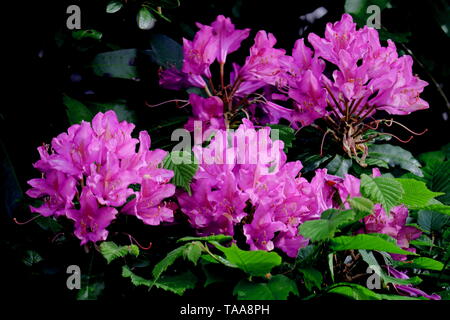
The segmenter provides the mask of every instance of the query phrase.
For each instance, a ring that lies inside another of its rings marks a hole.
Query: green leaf
[[[393,33],[388,31],[384,29],[381,29],[378,31],[379,33],[380,40],[386,41],[390,39],[391,40],[398,43],[405,43],[410,41],[409,37],[410,38],[412,34],[411,32],[406,32],[398,33],[400,32]]]
[[[342,295],[351,299],[358,300],[381,300],[380,295],[358,284],[354,283],[350,283],[342,282],[343,283],[338,283],[328,288],[327,293],[332,293]]]
[[[433,199],[437,196],[444,194],[442,193],[432,192],[427,188],[425,183],[421,181],[410,179],[397,178],[396,180],[401,183],[404,192],[400,201],[402,203],[411,208],[421,208],[427,205]]]
[[[323,277],[321,272],[313,268],[301,268],[297,269],[303,274],[303,277],[305,285],[308,291],[313,291],[311,290],[315,287],[319,289],[320,289],[323,281]]]
[[[81,287],[77,295],[77,300],[96,300],[100,297],[104,290],[105,286],[104,282],[97,277],[94,277],[90,275],[81,275]]]
[[[362,197],[357,197],[353,198],[350,198],[348,201],[352,209],[357,213],[355,217],[356,219],[354,220],[359,220],[372,213],[373,211],[374,203],[369,199]]]
[[[435,151],[423,153],[418,156],[418,159],[427,165],[429,164],[436,163],[440,163],[445,161],[446,160],[446,156],[444,152],[440,150],[439,151]]]
[[[197,281],[196,277],[191,271],[187,271],[180,274],[168,276],[162,276],[158,281],[154,283],[154,286],[161,289],[172,292],[178,295],[183,295],[186,290],[195,288]]]
[[[182,47],[179,43],[168,37],[164,35],[158,34],[154,34],[150,39],[151,52],[150,53],[156,63],[164,68],[169,68],[174,67],[180,70],[183,64],[183,51]]]
[[[371,158],[367,158],[365,161],[368,166],[370,166],[384,168],[388,169],[389,167],[388,163],[386,161],[379,159]]]
[[[124,265],[123,267],[122,265],[122,276],[125,278],[130,278],[131,281],[133,285],[138,286],[146,286],[150,287],[152,285],[152,281],[139,276],[135,274],[130,270],[128,266]]]
[[[342,177],[346,174],[347,174],[352,164],[352,160],[350,159],[343,158],[342,156],[338,155],[336,155],[333,159],[326,167],[328,169],[328,173]]]
[[[269,252],[261,250],[249,251],[245,251],[240,249],[234,244],[230,247],[224,247],[217,243],[213,243],[217,249],[221,251],[225,254],[225,258],[230,262],[235,265],[242,270],[250,275],[255,276],[265,276],[266,274],[271,272],[272,268],[281,264],[281,257],[277,253],[273,252]]]
[[[283,125],[275,124],[270,124],[272,125],[268,125],[271,129],[271,137],[272,141],[279,140],[283,141],[284,145],[284,152],[287,153],[289,148],[292,148],[293,144],[292,143],[295,139],[295,131],[291,127]],[[279,139],[274,139],[277,138]]]
[[[106,12],[109,13],[113,13],[117,12],[123,7],[123,3],[121,1],[117,0],[114,0],[109,2],[106,8]]]
[[[380,144],[378,145],[373,145],[369,146],[369,158],[373,158],[382,160],[389,164],[390,167],[399,166],[403,169],[408,171],[418,176],[424,176],[420,168],[421,167],[420,162],[416,160],[410,152],[400,147],[387,144]]]
[[[165,272],[169,266],[171,266],[178,258],[183,256],[187,245],[183,245],[183,246],[177,248],[168,253],[166,257],[156,264],[152,271],[152,274],[155,280],[155,282],[159,279],[163,272]]]
[[[126,104],[126,101],[122,100],[116,100],[118,101],[102,102],[85,102],[90,108],[92,110],[96,113],[101,112],[105,112],[111,110],[115,112],[117,116],[119,121],[126,121],[132,123],[138,122],[135,111],[128,108]]]
[[[333,236],[340,226],[346,225],[348,223],[354,220],[355,216],[355,212],[351,210],[343,211],[333,209],[325,211],[322,215],[322,217],[327,217],[324,219],[312,220],[306,221],[298,227],[301,235],[314,241],[319,241],[331,238]]]
[[[384,239],[376,235],[370,234],[360,234],[355,236],[343,236],[337,237],[331,240],[330,245],[331,249],[338,251],[348,250],[355,249],[376,250],[381,251],[392,253],[408,255],[417,255],[413,253],[400,248],[394,243],[390,241]]]
[[[445,204],[450,205],[450,161],[447,161],[441,162],[432,162],[428,164],[423,170],[425,180],[427,185],[429,189],[435,192],[442,192],[446,194],[437,198],[437,199]]]
[[[427,211],[433,211],[439,213],[445,214],[446,215],[450,215],[450,206],[445,205],[440,203],[432,203],[434,204],[429,204],[421,207],[420,209]]]
[[[140,29],[145,30],[149,30],[153,28],[155,24],[156,20],[152,14],[146,7],[142,7],[138,12],[137,17],[137,22]]]
[[[149,280],[135,274],[130,270],[128,266],[122,266],[122,276],[125,278],[130,278],[131,282],[136,286],[146,286],[150,288],[154,286],[161,289],[172,292],[179,295],[183,295],[187,289],[193,289],[197,282],[197,278],[189,271],[179,274],[171,276],[164,276],[155,281]]]
[[[35,264],[41,262],[43,259],[38,252],[31,250],[27,250],[25,254],[25,256],[22,261],[26,266],[30,267]]]
[[[247,280],[241,280],[235,287],[232,294],[237,296],[238,300],[287,300],[290,293],[298,296],[299,295],[297,287],[295,282],[287,277],[283,275],[275,275],[266,283],[257,283],[251,282]]]
[[[410,261],[404,262],[399,263],[397,266],[403,268],[410,268],[425,269],[437,271],[441,271],[445,265],[441,262],[427,257],[420,257]]]
[[[215,235],[200,237],[191,237],[191,236],[180,238],[182,239],[177,240],[177,242],[197,241],[206,241],[210,242],[213,241],[222,242],[229,241],[233,239],[231,236],[225,235],[219,234],[221,235]]]
[[[106,242],[107,241],[100,243],[100,251],[104,258],[107,260],[108,264],[114,260],[118,258],[123,257],[128,254],[134,255],[136,258],[139,254],[139,249],[136,245],[120,246],[120,247],[116,244],[110,241]]]
[[[63,230],[63,226],[56,221],[55,218],[51,217],[47,217],[41,216],[40,217],[35,220],[35,221],[43,230],[50,231],[55,234],[62,231]]]
[[[377,177],[373,178],[367,175],[363,174],[361,177],[361,192],[363,196],[371,200],[376,203],[380,203],[389,215],[391,208],[399,204],[400,204],[400,200],[403,194],[402,184],[393,178],[381,177]]]
[[[118,50],[100,53],[96,55],[91,64],[93,69],[94,74],[101,77],[108,77],[126,79],[138,79],[138,73],[136,65],[137,57],[137,49],[122,49]]]
[[[198,165],[195,160],[195,154],[183,151],[173,151],[167,155],[163,162],[163,168],[174,171],[174,176],[170,182],[176,185],[176,186],[184,188],[191,196],[191,192],[190,183],[198,168]]]
[[[63,102],[66,107],[67,107],[66,111],[70,124],[74,124],[81,123],[81,121],[91,121],[93,117],[93,115],[91,111],[82,103],[81,102],[66,95],[63,95]]]
[[[441,214],[437,212],[425,210],[420,210],[418,213],[417,221],[420,227],[428,232],[435,231],[442,231],[443,228],[450,223],[450,216]]]
[[[317,154],[305,153],[301,153],[303,154],[298,155],[296,159],[301,161],[304,167],[303,166],[302,172],[306,173],[314,170],[318,168],[323,163],[327,161],[331,158],[331,155],[325,155],[321,156]]]
[[[77,40],[88,39],[88,38],[92,39],[99,40],[102,38],[102,33],[96,30],[92,29],[87,29],[89,30],[83,30],[73,31],[72,33],[72,37]]]
[[[196,266],[197,264],[197,262],[201,255],[203,250],[202,247],[201,243],[197,241],[196,241],[187,245],[183,253],[184,258],[189,260],[195,264]]]

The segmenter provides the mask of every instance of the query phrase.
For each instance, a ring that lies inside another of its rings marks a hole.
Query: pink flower
[[[106,240],[108,233],[106,228],[116,216],[117,210],[112,207],[100,207],[95,196],[91,192],[88,187],[84,187],[80,199],[80,209],[70,209],[67,213],[67,217],[75,221],[75,234],[81,241],[81,245],[82,245],[88,242],[94,242]]]
[[[385,211],[380,204],[375,204],[373,213],[370,215],[364,218],[365,229],[367,233],[382,233],[390,236],[397,240],[397,245],[404,249],[415,253],[415,249],[409,247],[409,241],[419,238],[422,233],[419,229],[412,227],[406,226],[406,222],[408,215],[408,209],[403,206],[397,206],[391,209],[390,216],[386,215]],[[396,260],[406,260],[406,255],[392,254],[392,257]]]
[[[62,133],[52,140],[52,153],[48,152],[47,145],[38,148],[41,158],[33,165],[43,173],[43,178],[30,180],[31,189],[26,192],[30,197],[37,198],[44,197],[44,204],[37,208],[31,207],[31,211],[47,216],[54,215],[58,216],[65,215],[75,221],[75,235],[82,240],[82,244],[91,241],[105,240],[107,235],[106,228],[118,212],[117,208],[125,205],[126,212],[134,214],[148,224],[158,224],[162,221],[170,221],[172,217],[172,210],[162,203],[163,199],[174,194],[174,186],[168,183],[174,172],[159,168],[167,152],[160,150],[149,150],[151,142],[147,131],[140,131],[139,140],[131,137],[134,125],[125,121],[119,122],[116,115],[112,110],[105,113],[99,113],[92,119],[92,124],[84,121],[69,128],[67,133]],[[142,184],[141,191],[135,192],[130,186]],[[126,203],[133,194],[136,198],[132,202]],[[139,149],[136,153],[136,145],[140,141]],[[75,202],[75,196],[79,203]]]
[[[189,118],[188,122],[183,126],[190,131],[194,131],[194,121],[202,121],[204,125],[202,128],[203,130],[216,129],[225,129],[224,110],[223,103],[221,99],[215,96],[207,98],[204,98],[196,94],[191,93],[189,97],[189,101],[192,107],[193,116]]]
[[[259,31],[255,38],[254,44],[250,49],[250,56],[246,58],[245,65],[239,70],[239,78],[246,81],[262,81],[268,84],[275,85],[278,79],[278,77],[281,71],[281,60],[285,55],[285,50],[272,48],[276,44],[276,40],[273,34],[263,31]]]
[[[223,16],[224,15],[219,15],[216,19],[212,24],[213,31],[215,35],[218,39],[218,48],[217,59],[219,63],[223,64],[225,63],[227,54],[236,51],[240,46],[241,42],[249,36],[250,29],[236,30],[230,19]]]
[[[199,24],[196,25],[201,29],[196,33],[193,42],[183,38],[183,51],[184,57],[182,71],[188,75],[188,81],[194,86],[201,87],[205,87],[206,84],[202,76],[206,76],[207,78],[211,78],[211,75],[209,67],[214,61],[217,55],[219,43],[217,37],[214,36],[214,32],[212,27]]]
[[[66,214],[67,210],[73,207],[72,201],[77,191],[76,186],[76,180],[72,177],[67,175],[62,172],[54,170],[51,170],[46,173],[45,178],[28,180],[28,184],[33,187],[26,192],[29,197],[36,198],[45,197],[44,204],[38,208],[30,206],[31,212],[37,212],[44,216],[49,216],[54,215],[58,216]]]
[[[173,222],[173,210],[165,204],[161,204],[163,200],[172,196],[175,194],[175,186],[167,183],[173,175],[172,171],[161,169],[158,170],[166,171],[166,181],[158,181],[153,177],[145,177],[141,185],[141,191],[137,194],[136,198],[127,203],[121,212],[132,214],[142,220],[145,224],[154,225],[158,225],[162,222]]]
[[[283,231],[287,228],[285,226],[282,222],[274,220],[269,207],[263,205],[259,205],[254,214],[253,219],[251,224],[244,225],[244,233],[247,238],[247,242],[250,246],[250,250],[263,250],[270,251],[274,249],[274,244],[272,240],[274,237],[276,232]]]

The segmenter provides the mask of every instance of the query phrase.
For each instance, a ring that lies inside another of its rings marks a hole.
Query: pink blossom
[[[190,131],[194,131],[194,121],[202,121],[203,125],[202,129],[206,131],[210,129],[225,129],[224,110],[223,103],[221,99],[215,96],[207,98],[204,98],[196,94],[191,93],[189,97],[189,101],[192,107],[193,116],[189,118],[188,122],[183,126]]]
[[[47,216],[53,215],[60,216],[65,215],[75,221],[75,235],[82,240],[82,244],[91,241],[105,240],[107,235],[106,228],[118,212],[117,208],[124,206],[127,212],[135,215],[148,224],[158,224],[163,221],[171,221],[172,211],[165,203],[161,204],[164,198],[173,196],[175,187],[168,183],[174,172],[158,168],[168,152],[161,150],[149,150],[151,142],[147,131],[140,131],[139,140],[130,136],[135,126],[125,121],[119,122],[116,114],[112,111],[96,114],[91,123],[83,121],[68,128],[67,133],[62,133],[52,140],[52,149],[50,154],[46,145],[38,148],[41,158],[33,165],[43,173],[43,178],[30,180],[31,189],[26,192],[30,197],[37,198],[44,197],[44,204],[37,208],[31,207],[31,211]],[[141,191],[135,191],[129,186],[142,184]],[[130,196],[135,196],[134,200],[127,203]],[[139,149],[136,153],[136,144],[140,142]]]
[[[231,22],[230,18],[227,18],[220,14],[212,24],[213,31],[215,35],[218,39],[218,46],[217,59],[219,63],[224,64],[226,60],[226,56],[230,53],[235,51],[239,48],[242,41],[248,37],[250,30],[251,29],[237,30]]]
[[[84,187],[80,199],[80,209],[70,209],[67,213],[67,217],[75,221],[75,234],[81,241],[81,245],[85,244],[88,242],[94,242],[106,240],[108,233],[106,229],[117,214],[117,210],[112,207],[100,207],[99,203],[88,187]]]

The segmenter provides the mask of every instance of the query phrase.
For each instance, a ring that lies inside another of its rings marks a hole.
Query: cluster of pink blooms
[[[251,122],[244,118],[243,124],[234,132],[218,131],[207,148],[196,146],[193,151],[198,159],[211,159],[215,161],[202,161],[192,183],[192,197],[186,193],[179,195],[178,199],[181,209],[189,218],[190,223],[202,234],[221,234],[234,235],[235,225],[243,224],[243,231],[252,250],[273,250],[276,246],[292,257],[296,256],[300,248],[306,246],[308,241],[298,234],[298,226],[305,221],[321,217],[310,185],[303,177],[297,177],[302,167],[300,161],[286,163],[286,155],[283,151],[284,142],[277,140],[272,142],[270,138],[270,128],[265,127],[257,131]],[[251,146],[267,148],[267,159],[257,158],[262,154],[251,150]]]
[[[236,103],[262,89],[263,99],[250,99],[249,111],[253,113],[254,120],[263,123],[278,123],[281,117],[288,120],[293,127],[306,126],[318,119],[332,114],[339,118],[345,115],[346,110],[352,115],[363,118],[371,115],[378,110],[383,110],[391,114],[404,115],[417,110],[428,108],[428,103],[419,97],[427,83],[412,74],[412,58],[407,55],[399,57],[394,43],[389,40],[387,47],[381,45],[377,30],[367,26],[358,30],[350,15],[344,14],[339,22],[327,24],[324,39],[312,33],[307,37],[314,50],[306,47],[304,39],[297,40],[290,56],[282,49],[274,48],[276,40],[273,34],[262,31],[257,32],[249,54],[242,66],[233,63],[228,87],[233,88],[230,99],[234,99]],[[183,39],[184,62],[181,71],[174,68],[162,71],[160,83],[164,88],[175,89],[192,86],[204,88],[209,92],[213,78],[210,67],[216,60],[223,68],[227,54],[236,51],[240,46],[241,42],[249,36],[249,29],[241,30],[236,29],[229,19],[219,15],[210,27],[198,23],[199,30],[192,41]],[[192,100],[194,118],[200,119],[199,114],[210,114],[213,119],[223,117],[224,109],[218,98],[214,108],[209,108]],[[335,67],[330,71],[331,79],[325,75],[325,60]],[[264,117],[256,116],[256,108],[265,113]]]
[[[334,208],[349,207],[347,200],[352,197],[360,197],[360,182],[358,178],[348,174],[343,178],[328,174],[326,169],[318,169],[310,182],[298,175],[302,167],[300,161],[286,163],[286,156],[283,150],[283,143],[279,140],[272,142],[270,138],[270,128],[265,127],[257,131],[251,122],[245,119],[243,123],[235,132],[218,131],[208,147],[195,146],[194,152],[198,158],[213,159],[209,163],[205,161],[201,164],[194,178],[191,197],[186,193],[179,195],[178,199],[181,209],[189,218],[190,223],[203,235],[218,234],[234,235],[236,225],[243,224],[243,230],[251,249],[273,250],[275,246],[294,258],[300,249],[308,244],[308,240],[298,234],[298,226],[305,221],[319,218],[323,211]],[[388,216],[380,205],[376,204],[372,215],[366,217],[364,221],[366,233],[384,233],[396,239],[399,246],[414,253],[408,242],[417,238],[422,234],[417,228],[405,226],[408,210],[403,206],[394,207]],[[251,151],[251,146],[257,147],[262,144],[267,147],[271,157],[266,161],[250,158],[259,156],[255,149]],[[401,260],[407,257],[402,255],[394,255],[395,259]],[[375,168],[373,176],[379,176],[379,171]],[[246,142],[240,144],[239,140]]]
[[[119,212],[134,215],[147,224],[156,225],[163,221],[173,221],[173,213],[168,204],[161,201],[175,193],[175,186],[168,183],[174,172],[157,167],[167,154],[162,150],[150,151],[150,137],[146,131],[140,131],[139,140],[131,137],[134,125],[125,121],[119,122],[116,115],[112,110],[105,113],[99,113],[93,118],[92,123],[83,121],[70,127],[67,132],[59,135],[52,140],[50,153],[48,145],[39,147],[40,159],[33,166],[42,172],[42,178],[28,181],[32,188],[26,194],[33,198],[43,198],[44,202],[40,207],[31,207],[31,211],[39,213],[44,216],[65,216],[75,221],[75,235],[81,240],[81,244],[105,240],[108,234],[107,228]],[[140,191],[135,191],[129,186],[140,184]],[[140,143],[138,152],[135,148]],[[131,196],[135,197],[127,202]]]

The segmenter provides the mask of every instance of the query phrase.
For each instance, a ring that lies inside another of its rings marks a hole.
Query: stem
[[[213,96],[210,91],[207,85],[206,84],[204,88],[206,92],[209,97]]]

